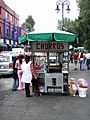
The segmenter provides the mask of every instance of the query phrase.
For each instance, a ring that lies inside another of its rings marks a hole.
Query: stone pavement
[[[28,98],[25,97],[25,92],[24,90],[20,91],[16,91],[12,92],[11,89],[7,90],[6,92],[7,92],[1,100],[0,98],[0,120],[90,120],[90,87],[88,90],[88,96],[85,98],[76,97],[66,96],[59,95],[55,94],[49,95],[45,95],[37,97],[36,96]],[[90,70],[80,71],[79,69],[76,71],[75,71],[72,66],[70,70],[69,78],[71,77],[75,77],[76,81],[76,83],[78,79],[82,77],[83,78],[87,79],[87,80],[90,86]]]

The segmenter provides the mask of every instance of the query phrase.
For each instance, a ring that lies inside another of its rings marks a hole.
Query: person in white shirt
[[[26,97],[32,97],[32,95],[30,95],[30,85],[32,78],[32,71],[30,67],[30,66],[32,62],[31,60],[30,62],[30,56],[26,55],[25,57],[25,61],[23,62],[21,66],[22,72],[22,76],[21,81],[25,83],[25,89]]]
[[[86,59],[87,69],[90,69],[90,51],[88,51],[88,52],[85,56]]]

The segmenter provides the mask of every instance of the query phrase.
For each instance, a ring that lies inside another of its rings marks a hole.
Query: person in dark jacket
[[[12,91],[16,91],[18,87],[18,83],[19,85],[18,81],[17,68],[15,68],[15,65],[16,61],[18,58],[16,55],[13,60],[13,82]]]

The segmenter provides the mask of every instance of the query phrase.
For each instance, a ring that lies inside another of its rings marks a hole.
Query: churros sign
[[[68,43],[58,42],[54,42],[48,41],[50,42],[32,42],[32,46],[31,44],[32,48],[32,51],[36,51],[39,52],[44,51],[42,52],[48,51],[53,52],[51,51],[55,52],[53,51],[59,51],[57,52],[62,51],[67,51],[68,49]]]

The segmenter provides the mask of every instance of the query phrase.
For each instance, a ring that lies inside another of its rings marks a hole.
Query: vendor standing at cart
[[[37,93],[38,97],[40,95],[39,86],[39,80],[35,73],[36,70],[40,70],[40,66],[33,66],[33,64],[31,64],[30,67],[32,71],[32,92],[36,95]]]

